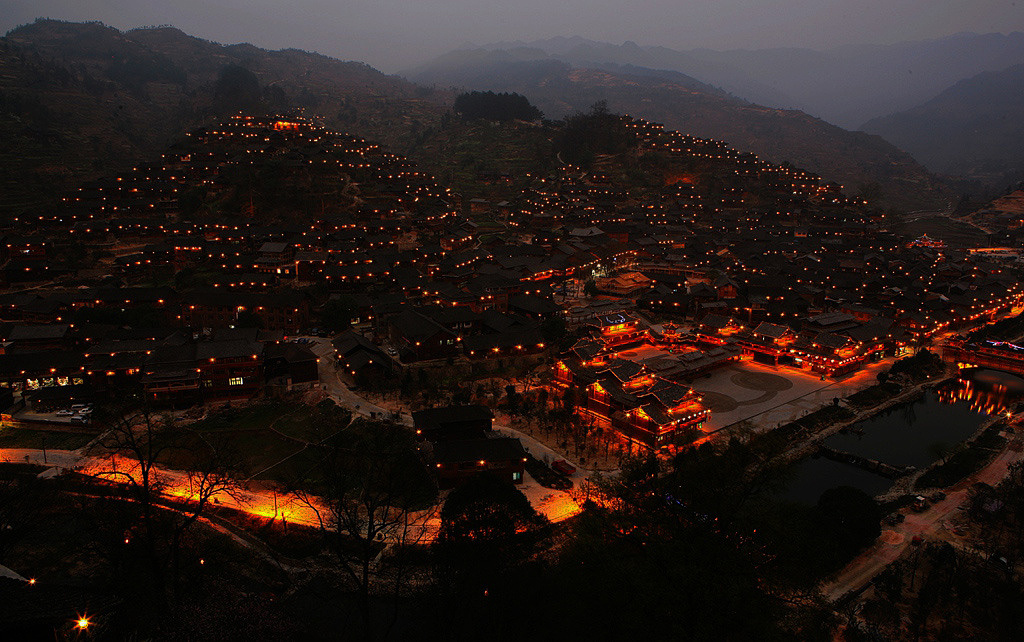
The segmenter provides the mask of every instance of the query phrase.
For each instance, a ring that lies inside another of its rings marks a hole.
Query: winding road
[[[852,561],[833,578],[821,587],[821,592],[828,601],[836,602],[861,590],[889,565],[900,557],[917,535],[925,540],[936,535],[945,520],[970,500],[969,489],[974,483],[981,482],[994,486],[1006,477],[1009,468],[1012,464],[1024,460],[1024,445],[1019,438],[1014,438],[1006,446],[987,466],[948,489],[946,498],[934,503],[926,510],[920,513],[912,513],[907,507],[901,511],[905,516],[905,520],[892,528],[884,529],[875,544]]]

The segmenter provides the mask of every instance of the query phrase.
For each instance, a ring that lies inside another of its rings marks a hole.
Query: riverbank
[[[802,442],[772,458],[768,465],[775,466],[782,466],[789,465],[812,455],[819,450],[824,440],[860,422],[869,420],[903,403],[912,403],[922,398],[928,389],[936,388],[956,378],[947,374],[939,380],[928,379],[911,387],[875,406],[861,410],[849,418],[838,421],[824,427]]]
[[[895,501],[902,496],[913,494],[929,494],[939,491],[945,490],[958,483],[963,479],[988,465],[1005,447],[1005,440],[999,449],[984,448],[976,445],[977,441],[983,438],[986,432],[1006,419],[1002,416],[993,416],[981,424],[975,432],[961,443],[965,445],[965,449],[957,452],[946,458],[939,459],[927,467],[910,475],[897,479],[889,490],[875,498],[877,502],[884,503]],[[937,470],[950,465],[958,455],[967,452],[976,452],[981,450],[988,451],[986,456],[972,460],[970,469],[966,470],[955,478],[944,484],[931,486],[918,486],[919,481]],[[1006,427],[1012,431],[1011,426]]]
[[[839,602],[856,595],[890,564],[900,557],[915,538],[927,538],[938,530],[946,519],[970,499],[969,488],[978,481],[995,486],[1007,475],[1010,466],[1024,459],[1024,448],[1019,439],[1012,439],[986,466],[947,489],[946,497],[934,503],[922,513],[914,513],[905,508],[900,511],[905,517],[904,521],[884,531],[874,544],[849,563],[846,567],[821,584],[821,593],[829,602]]]

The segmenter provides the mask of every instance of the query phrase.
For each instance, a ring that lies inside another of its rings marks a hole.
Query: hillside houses
[[[487,217],[500,210],[500,220],[474,219],[472,204],[405,159],[364,140],[328,130],[302,117],[241,115],[191,133],[159,160],[85,186],[66,197],[67,209],[10,227],[1,246],[8,285],[31,281],[37,287],[0,294],[7,386],[94,385],[102,389],[137,380],[165,402],[254,395],[266,380],[310,381],[312,362],[284,341],[299,334],[347,329],[335,344],[337,362],[361,385],[392,381],[402,367],[552,353],[554,342],[545,337],[566,322],[558,343],[586,337],[560,358],[587,384],[579,389],[589,398],[598,382],[606,395],[590,408],[646,446],[675,440],[703,423],[698,401],[677,388],[688,377],[743,358],[837,378],[944,333],[997,319],[1020,307],[1022,293],[1012,260],[947,245],[911,243],[892,231],[886,218],[809,173],[733,150],[726,143],[677,133],[638,119],[622,120],[640,136],[636,157],[664,160],[658,171],[631,175],[608,168],[557,167],[543,176],[517,176],[515,184],[483,176],[484,183],[505,190],[499,208],[487,197]],[[595,373],[594,358],[612,362],[624,351],[649,345],[668,353],[648,358],[634,377],[623,364]],[[255,330],[264,349],[249,351],[224,332]],[[262,194],[249,175],[263,176],[278,194]],[[222,208],[216,216],[198,208],[205,203]],[[47,355],[36,365],[25,354]]]

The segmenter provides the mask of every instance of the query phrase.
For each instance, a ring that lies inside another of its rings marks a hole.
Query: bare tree
[[[403,427],[388,422],[357,420],[332,443],[323,448],[323,457],[312,476],[304,481],[302,488],[292,491],[297,498],[315,512],[321,532],[344,572],[354,584],[367,639],[375,638],[379,629],[388,630],[375,617],[372,601],[374,593],[385,581],[385,568],[378,562],[387,546],[400,547],[426,536],[426,517],[422,511],[434,504],[436,489],[418,456],[412,434]],[[393,577],[396,593],[402,589],[403,572]]]
[[[128,491],[128,497],[138,510],[130,530],[137,534],[136,542],[146,559],[158,608],[164,609],[177,603],[181,594],[180,575],[183,546],[193,527],[207,512],[215,496],[221,493],[231,494],[236,487],[235,459],[226,443],[216,444],[199,432],[178,425],[170,415],[158,414],[143,403],[132,406],[110,407],[102,415],[108,429],[99,443],[109,454],[109,467],[98,472],[98,476],[117,483]],[[176,463],[184,470],[172,471],[171,466]]]
[[[166,578],[165,569],[158,551],[160,536],[155,517],[157,500],[166,488],[166,481],[156,474],[157,463],[164,452],[171,448],[171,441],[165,437],[171,434],[167,427],[166,418],[155,414],[148,405],[142,404],[134,407],[120,406],[102,409],[98,416],[109,428],[100,441],[100,445],[110,456],[110,467],[100,471],[97,475],[126,487],[130,497],[138,506],[138,523],[137,528],[152,577],[154,591],[161,606],[166,607]]]
[[[186,501],[184,505],[178,504],[171,514],[171,519],[164,534],[168,548],[172,603],[176,605],[182,594],[180,583],[183,544],[194,525],[204,517],[217,496],[222,494],[233,496],[238,487],[240,475],[237,456],[226,440],[216,440],[221,443],[213,443],[200,435],[205,447],[193,450],[194,458],[179,487]]]

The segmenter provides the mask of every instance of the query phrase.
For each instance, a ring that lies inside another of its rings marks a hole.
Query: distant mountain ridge
[[[982,178],[1002,175],[1019,178],[1024,170],[1024,65],[1016,65],[1000,71],[983,73],[961,81],[929,100],[911,109],[873,120],[864,124],[863,129],[880,135],[905,149],[934,171]]]
[[[701,54],[702,50],[681,51],[659,46],[640,46],[630,41],[617,45],[594,41],[578,37],[556,38],[532,42],[497,43],[483,46],[485,50],[499,50],[529,49],[577,66],[590,67],[600,67],[611,64],[674,71],[691,77],[696,81],[719,88],[749,101],[779,107],[791,107],[794,102],[791,97],[761,81],[738,67],[712,60],[710,56]]]
[[[789,162],[843,184],[851,194],[862,194],[875,201],[906,208],[945,207],[950,193],[912,157],[876,136],[845,130],[797,111],[775,109],[754,104],[677,72],[607,64],[591,67],[577,67],[553,57],[540,57],[539,50],[524,48],[505,51],[475,50],[452,52],[408,75],[413,81],[458,89],[510,91],[525,95],[551,119],[587,109],[598,100],[607,100],[609,109],[663,123],[666,127],[702,137],[723,140],[737,149],[752,151],[773,162]]]
[[[403,154],[428,140],[455,99],[455,91],[425,87],[395,76],[388,76],[362,63],[345,62],[298,50],[267,51],[249,44],[223,45],[192,37],[170,26],[122,31],[99,24],[43,20],[14,30],[0,41],[0,137],[11,142],[0,151],[5,203],[14,211],[37,207],[58,190],[160,153],[180,132],[242,109],[267,111],[294,106],[305,107],[331,127],[381,142]],[[877,137],[847,132],[803,113],[762,107],[680,72],[615,61],[579,68],[536,49],[519,48],[508,51],[455,52],[438,70],[427,66],[417,78],[435,85],[519,92],[553,118],[585,109],[605,98],[613,111],[637,115],[698,136],[718,139],[776,162],[788,162],[844,184],[850,194],[860,194],[882,204],[909,208],[944,207],[950,193],[907,155]]]
[[[612,63],[677,71],[751,101],[773,107],[797,109],[846,128],[854,128],[871,119],[910,108],[930,98],[959,81],[986,71],[996,71],[1024,62],[1024,32],[1005,34],[983,34],[963,33],[933,40],[882,45],[853,45],[822,51],[800,48],[718,51],[707,49],[679,50],[656,46],[641,46],[629,41],[619,45],[578,38],[558,38],[529,42],[494,43],[481,48],[488,50],[534,49],[568,63],[583,67]]]
[[[101,24],[41,20],[9,32],[0,43],[0,136],[6,143],[0,151],[0,186],[4,187],[6,209],[17,211],[40,205],[57,190],[160,153],[173,139],[187,129],[244,109],[271,111],[297,105],[325,116],[328,125],[400,148],[408,137],[427,123],[439,120],[453,97],[419,87],[403,79],[383,74],[363,63],[338,61],[319,54],[292,49],[269,51],[247,44],[223,45],[192,37],[172,27],[146,28],[124,32]]]

